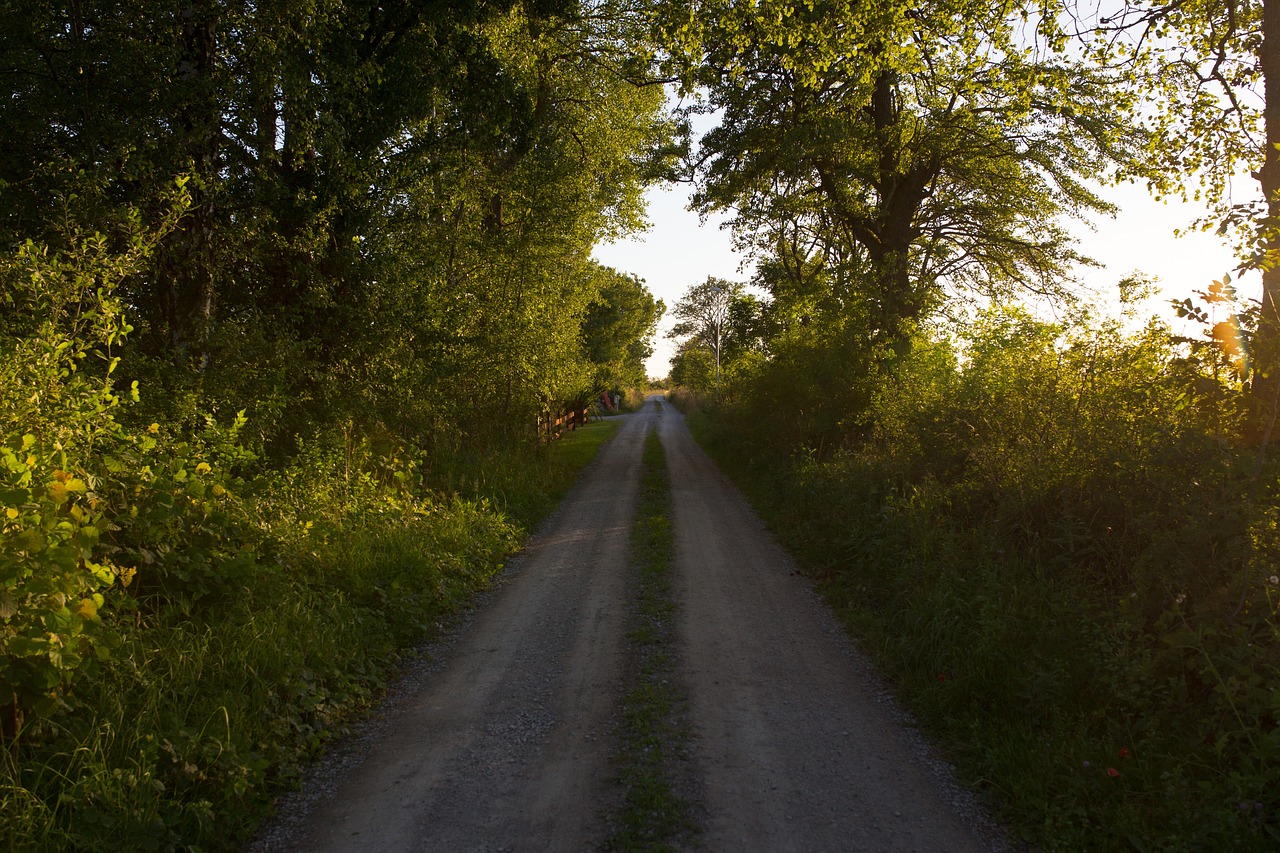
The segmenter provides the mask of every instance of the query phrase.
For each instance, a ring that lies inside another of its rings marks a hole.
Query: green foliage
[[[682,341],[672,362],[671,382],[703,395],[733,395],[736,383],[759,361],[762,346],[761,327],[762,303],[756,296],[747,293],[743,284],[709,276],[706,281],[691,285],[673,311],[678,321],[667,336]]]
[[[301,764],[370,702],[387,678],[399,648],[436,630],[439,621],[487,580],[517,545],[517,529],[483,505],[455,502],[423,502],[372,525],[366,512],[361,523],[280,533],[293,545],[276,568],[244,577],[239,595],[212,620],[169,606],[122,625],[115,660],[77,690],[78,713],[55,716],[49,735],[26,745],[17,762],[4,767],[6,788],[22,796],[6,797],[6,821],[23,849],[230,848],[267,812],[272,792],[295,778]]]
[[[1277,610],[1275,465],[1240,445],[1246,400],[1236,357],[1221,348],[1209,310],[1221,310],[1221,287],[1204,292],[1205,338],[1181,340],[1157,323],[1127,334],[1118,323],[1082,315],[1054,325],[1014,309],[991,309],[950,337],[918,337],[859,401],[847,401],[839,448],[807,454],[787,418],[762,425],[753,399],[719,411],[710,423],[715,446],[737,460],[774,525],[798,551],[829,597],[890,673],[907,702],[943,743],[967,777],[985,786],[1020,835],[1045,849],[1270,849],[1280,837],[1277,762],[1280,614]],[[797,451],[788,462],[775,451],[784,442]]]
[[[108,559],[100,542],[121,509],[110,493],[130,456],[153,450],[154,440],[128,434],[114,416],[122,401],[112,377],[120,358],[115,354],[130,329],[115,291],[120,280],[135,270],[150,247],[142,234],[134,232],[124,253],[112,253],[103,235],[75,236],[64,253],[27,242],[0,267],[0,311],[18,321],[0,331],[0,503],[3,507],[0,547],[0,644],[0,701],[4,708],[0,731],[6,740],[17,740],[28,714],[45,717],[66,704],[64,691],[79,674],[91,672],[110,655],[112,635],[103,625],[104,592],[133,573]]]
[[[13,849],[229,848],[241,839],[300,764],[373,698],[403,647],[427,636],[496,571],[526,529],[547,513],[615,425],[595,423],[546,449],[535,446],[529,425],[547,401],[569,399],[598,381],[634,381],[660,307],[640,284],[588,261],[593,243],[640,225],[643,188],[669,165],[675,128],[664,112],[646,9],[625,3],[376,4],[323,0],[302,4],[198,3],[181,13],[158,3],[0,3],[0,55],[7,70],[0,145],[0,720],[0,822]]]
[[[1209,211],[1196,225],[1234,239],[1241,269],[1261,272],[1262,289],[1251,355],[1254,364],[1249,439],[1256,445],[1269,442],[1280,404],[1280,146],[1280,69],[1272,59],[1272,48],[1280,38],[1280,19],[1273,0],[1243,0],[1228,3],[1133,0],[1108,9],[1071,6],[1078,17],[1082,42],[1094,63],[1123,70],[1123,83],[1136,94],[1132,118],[1148,129],[1148,146],[1139,171],[1155,191],[1205,203]],[[1240,189],[1244,174],[1257,181],[1254,197]]]
[[[1087,45],[1095,62],[1129,70],[1128,83],[1142,96],[1146,122],[1152,130],[1148,153],[1154,168],[1148,179],[1161,191],[1214,202],[1225,219],[1239,200],[1238,177],[1258,170],[1266,158],[1263,115],[1264,101],[1257,97],[1269,71],[1258,59],[1263,49],[1264,0],[1246,0],[1228,5],[1208,2],[1170,3],[1159,0],[1136,0],[1112,10],[1086,10],[1077,7]],[[1240,218],[1252,205],[1239,206],[1228,227],[1246,225]]]
[[[0,150],[0,245],[54,237],[64,220],[111,235],[133,210],[162,211],[175,175],[189,175],[190,210],[120,286],[135,332],[117,374],[152,390],[137,418],[182,431],[245,409],[250,418],[244,440],[279,463],[320,428],[354,419],[365,432],[385,429],[417,442],[451,444],[464,435],[501,443],[521,432],[547,399],[564,400],[592,385],[598,366],[582,351],[583,324],[606,283],[588,258],[593,243],[641,224],[643,188],[666,169],[674,127],[664,114],[662,86],[650,85],[653,46],[646,9],[630,4],[539,3],[409,4],[386,9],[335,0],[295,7],[207,3],[182,16],[153,3],[0,4],[0,56],[14,72],[0,112],[9,131]],[[617,349],[644,348],[645,326],[614,329]],[[60,210],[50,201],[75,198]]]
[[[902,337],[959,290],[1002,294],[1022,285],[1040,292],[1060,289],[1062,273],[1081,260],[1057,217],[1108,208],[1084,183],[1128,166],[1141,148],[1141,126],[1119,118],[1133,99],[1112,69],[1086,64],[1066,50],[1053,9],[1037,3],[992,4],[953,0],[889,7],[829,0],[800,7],[782,3],[742,4],[723,2],[700,4],[697,21],[703,54],[699,82],[709,91],[705,112],[723,112],[722,122],[702,139],[698,204],[704,210],[732,210],[739,239],[778,260],[771,271],[802,289],[823,288],[827,299],[866,323],[869,333]]]
[[[651,341],[658,322],[665,310],[663,302],[654,298],[641,280],[602,266],[593,266],[593,273],[603,280],[596,301],[589,307],[582,326],[582,332],[588,357],[595,366],[595,388],[608,388],[616,386],[638,387],[647,383],[645,361],[653,352]]]
[[[245,516],[251,518],[258,562],[234,577],[234,588],[194,598],[190,588],[135,595],[139,582],[114,592],[104,616],[114,635],[111,658],[65,688],[65,704],[49,713],[41,727],[28,725],[21,746],[0,756],[0,781],[6,792],[0,812],[10,846],[19,849],[234,849],[269,810],[272,795],[296,780],[303,764],[374,701],[409,646],[437,633],[457,607],[488,583],[531,526],[550,510],[618,424],[598,421],[533,455],[513,452],[504,458],[455,459],[449,474],[459,493],[446,497],[424,486],[422,466],[368,440],[316,442],[290,468],[247,477],[236,486]],[[500,502],[518,518],[498,510]]]

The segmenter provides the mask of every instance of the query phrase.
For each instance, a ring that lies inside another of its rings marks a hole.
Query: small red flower
[[[937,677],[938,682],[945,682],[946,679],[945,674],[939,674]]]
[[[1121,776],[1120,772],[1116,769],[1112,767],[1108,767],[1106,771],[1109,777],[1115,778]]]
[[[1122,748],[1118,751],[1121,758],[1126,759],[1130,758],[1130,752],[1128,748]]]

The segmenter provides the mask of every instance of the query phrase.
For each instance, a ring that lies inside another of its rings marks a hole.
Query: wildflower
[[[1121,774],[1117,769],[1113,767],[1108,767],[1106,771],[1109,777],[1114,778],[1118,778]]]
[[[1120,757],[1126,759],[1130,758],[1130,749],[1122,747],[1119,751]]]
[[[943,683],[946,679],[945,674],[939,674],[937,677],[938,682]]]

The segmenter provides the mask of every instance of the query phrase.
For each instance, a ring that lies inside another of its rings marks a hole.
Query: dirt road
[[[943,768],[930,761],[920,740],[904,730],[841,629],[743,499],[692,439],[678,414],[659,421],[672,491],[683,679],[690,701],[696,763],[702,772],[706,817],[703,839],[708,850],[829,851],[960,851],[988,849],[996,845],[977,836],[972,802],[938,778]]]
[[[631,575],[626,558],[644,436],[656,428],[666,449],[672,488],[680,672],[691,721],[694,811],[704,825],[699,846],[710,851],[790,850],[959,851],[991,849],[995,843],[976,834],[972,812],[929,762],[919,741],[901,727],[855,651],[742,499],[693,442],[679,413],[651,402],[606,446],[549,524],[535,536],[455,642],[366,738],[347,750],[342,773],[317,767],[306,808],[288,806],[282,819],[261,835],[252,849],[323,851],[597,850],[607,833],[604,816],[621,794],[612,781]]]

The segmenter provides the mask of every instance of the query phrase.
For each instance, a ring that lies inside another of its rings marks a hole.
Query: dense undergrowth
[[[12,850],[225,849],[242,840],[307,760],[378,695],[404,649],[429,636],[475,591],[484,587],[532,526],[554,505],[614,426],[603,420],[546,447],[515,441],[435,443],[430,454],[402,438],[351,423],[323,429],[285,460],[266,461],[245,439],[246,415],[190,425],[146,420],[145,387],[118,388],[113,375],[129,325],[115,286],[150,250],[141,239],[122,255],[95,235],[56,255],[30,243],[3,267],[8,322],[0,336],[0,503],[0,649],[0,735],[0,833]]]
[[[700,437],[738,478],[896,684],[903,698],[972,782],[989,793],[1017,834],[1040,848],[1060,850],[1275,850],[1280,835],[1280,465],[1240,438],[1247,400],[1229,353],[1175,336],[1157,322],[1134,334],[1087,317],[1068,324],[1048,324],[1017,311],[996,310],[953,338],[924,337],[853,391],[871,401],[860,411],[846,409],[842,441],[796,439],[797,423],[820,423],[825,397],[794,398],[794,408],[770,418],[757,409],[770,386],[789,385],[782,357],[719,405],[707,404],[691,418]]]
[[[445,495],[409,478],[383,483],[367,472],[374,460],[361,460],[361,474],[348,480],[342,471],[310,466],[243,477],[204,475],[222,486],[221,495],[205,504],[182,491],[155,489],[131,497],[141,517],[162,511],[173,519],[168,540],[173,568],[151,581],[145,552],[156,540],[142,540],[128,554],[139,566],[129,587],[103,585],[100,606],[80,631],[68,631],[69,642],[89,645],[95,664],[65,670],[48,692],[54,706],[26,716],[0,763],[5,841],[12,850],[226,849],[242,839],[268,811],[272,795],[294,781],[303,763],[376,698],[406,648],[431,636],[472,593],[486,586],[532,525],[554,505],[615,424],[601,420],[544,450],[454,461],[459,491]],[[100,514],[104,542],[114,542],[129,530],[106,507]],[[201,566],[193,566],[202,536],[213,543]],[[125,546],[111,545],[114,560],[124,560]],[[99,500],[96,490],[86,487],[85,500]]]

